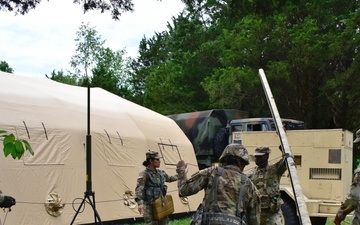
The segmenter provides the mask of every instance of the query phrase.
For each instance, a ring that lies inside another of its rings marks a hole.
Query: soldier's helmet
[[[146,154],[146,159],[159,159],[161,158],[158,152],[151,150],[149,150]]]
[[[358,129],[356,133],[356,139],[352,142],[355,143],[359,143],[360,141],[360,129]]]
[[[220,163],[223,163],[225,158],[229,156],[236,157],[244,161],[246,166],[247,165],[249,164],[249,155],[247,150],[243,145],[239,144],[230,144],[228,145],[227,145],[219,159]]]

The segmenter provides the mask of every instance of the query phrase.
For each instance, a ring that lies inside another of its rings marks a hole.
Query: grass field
[[[170,225],[189,225],[191,221],[191,217],[189,217],[185,218],[176,220],[171,220],[169,224]],[[133,224],[136,225],[144,225],[144,223],[136,223],[138,224]]]
[[[176,220],[171,220],[169,224],[170,225],[189,225],[191,221],[191,217],[187,217],[187,218]],[[341,223],[341,225],[349,225],[351,222],[351,218],[347,218],[346,220]],[[327,225],[334,225],[333,220],[333,218],[328,218],[326,224]],[[145,225],[142,223],[136,223],[138,224],[134,224],[137,225]]]
[[[341,222],[341,225],[350,225],[351,223],[351,218],[346,218],[345,220]],[[334,225],[333,220],[335,218],[328,218],[327,221],[326,225]]]

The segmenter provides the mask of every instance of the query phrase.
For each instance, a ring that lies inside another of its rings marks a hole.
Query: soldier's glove
[[[176,171],[180,176],[184,176],[187,172],[187,165],[184,160],[180,160],[177,164],[177,168]]]
[[[0,207],[3,208],[9,208],[14,205],[16,204],[16,200],[13,197],[9,196],[4,196],[4,199],[2,204],[0,204]]]
[[[334,222],[336,225],[340,225],[341,222],[339,218],[338,217],[337,215],[334,220]]]
[[[177,171],[185,171],[187,167],[187,165],[184,160],[180,160],[177,164]]]
[[[180,160],[177,164],[177,168],[181,168],[184,167],[185,169],[186,165],[186,164],[184,160]]]

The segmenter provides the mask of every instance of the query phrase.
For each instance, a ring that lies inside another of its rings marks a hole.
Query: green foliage
[[[353,147],[353,167],[352,167],[354,171],[353,170],[353,174],[355,174],[355,170],[360,166],[360,145],[358,144],[354,144]]]
[[[134,65],[138,66],[131,78],[142,82],[137,93],[145,106],[164,114],[185,112],[215,108],[235,108],[248,111],[251,116],[266,116],[270,114],[261,85],[259,85],[258,71],[261,67],[266,74],[278,107],[282,116],[306,121],[308,128],[343,128],[355,131],[360,125],[360,121],[356,119],[360,112],[360,92],[356,86],[359,82],[358,72],[360,68],[358,57],[360,41],[358,34],[360,18],[358,10],[360,3],[354,0],[345,2],[337,0],[327,1],[259,1],[255,0],[233,1],[199,1],[184,1],[186,9],[182,14],[172,20],[173,24],[168,26],[168,30],[160,33],[149,39],[143,39],[139,58]]]
[[[128,58],[124,60],[123,57],[125,53],[125,50],[113,51],[109,48],[101,48],[97,55],[96,66],[92,70],[93,76],[91,80],[91,86],[100,87],[110,92],[123,97],[127,97],[129,94],[130,85],[128,82],[128,77],[130,61]]]
[[[130,67],[131,62],[129,58],[123,58],[126,52],[125,49],[116,51],[114,51],[109,48],[104,47],[105,42],[97,32],[95,28],[91,28],[88,24],[82,24],[77,32],[76,45],[76,52],[71,59],[70,64],[73,69],[73,72],[68,71],[66,75],[62,70],[56,72],[55,69],[52,73],[50,79],[67,84],[81,86],[87,86],[88,84],[92,87],[100,87],[114,94],[124,97],[131,98],[131,85],[129,81]]]
[[[100,10],[101,13],[104,13],[106,11],[110,11],[113,19],[118,20],[122,13],[122,12],[133,11],[134,5],[131,0],[113,1],[102,0],[92,1],[86,1],[74,0],[73,3],[80,4],[85,13],[92,10]],[[23,15],[27,13],[31,10],[35,8],[42,0],[28,0],[24,1],[14,0],[8,0],[6,1],[0,1],[0,11],[4,10],[7,11],[14,11],[16,15],[19,13]]]
[[[6,61],[0,61],[0,71],[1,71],[9,73],[13,73],[14,71],[9,65]]]
[[[3,141],[3,149],[5,157],[11,155],[13,159],[19,159],[22,157],[26,150],[32,155],[34,155],[34,153],[30,145],[27,140],[21,139],[17,139],[12,133],[8,134],[8,132],[4,130],[0,130],[0,137],[4,138]]]
[[[142,39],[140,55],[136,65],[140,65],[135,76],[140,73],[141,79],[132,79],[145,81],[143,89],[138,91],[143,97],[145,106],[163,114],[169,114],[187,111],[193,111],[207,109],[209,104],[207,95],[200,84],[206,76],[210,74],[212,66],[215,66],[218,62],[216,55],[217,53],[214,43],[208,43],[204,40],[210,40],[215,34],[205,32],[200,18],[194,16],[194,18],[188,18],[181,14],[177,19],[173,18],[174,27],[169,24],[169,32],[158,33],[152,39]],[[201,44],[206,43],[206,45]]]
[[[70,65],[73,68],[76,75],[82,77],[89,77],[88,72],[95,68],[99,53],[102,51],[105,41],[100,39],[101,37],[94,28],[91,27],[87,24],[82,23],[80,26],[78,31],[76,32],[77,36],[75,39],[76,43],[76,54],[71,57]]]
[[[209,94],[210,99],[211,103],[211,107],[216,108],[236,108],[240,109],[245,107],[242,105],[249,96],[248,96],[251,91],[260,84],[259,80],[255,78],[257,78],[257,74],[248,67],[246,68],[238,68],[229,67],[225,68],[214,70],[214,74],[210,77],[206,77],[202,84],[204,88]]]
[[[75,75],[70,74],[66,74],[61,70],[56,72],[54,69],[51,74],[51,78],[50,76],[49,79],[62,83],[72,85],[78,85],[77,78],[77,76]],[[47,74],[46,76],[48,77]]]

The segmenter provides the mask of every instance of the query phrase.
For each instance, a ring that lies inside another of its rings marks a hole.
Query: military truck
[[[210,166],[217,162],[221,154],[228,143],[228,133],[226,127],[229,122],[236,119],[248,118],[248,112],[234,109],[212,109],[210,110],[200,111],[178,114],[169,115],[169,117],[175,121],[185,134],[193,145],[199,168],[202,169]]]
[[[353,134],[347,130],[339,129],[325,129],[317,130],[302,129],[298,130],[286,130],[286,134],[294,159],[296,166],[297,173],[305,199],[305,201],[312,224],[326,224],[327,217],[334,217],[342,202],[347,197],[352,180],[352,175],[353,155],[352,151],[353,143]],[[245,129],[239,131],[239,127],[248,127],[249,123],[244,120],[242,126],[239,120],[230,127],[229,143],[241,143],[248,149],[250,156],[250,165],[246,167],[245,173],[255,166],[253,154],[256,147],[266,145],[272,149],[269,159],[271,163],[280,160],[282,153],[279,149],[280,144],[280,140],[276,131],[266,129],[254,131]],[[286,172],[281,179],[281,194],[284,204],[282,205],[284,224],[289,225],[299,224],[294,199],[294,194],[288,174]],[[256,120],[251,123],[253,128],[256,124]]]
[[[202,169],[213,165],[217,163],[224,149],[232,141],[229,141],[229,134],[234,131],[256,131],[275,130],[274,120],[271,118],[248,118],[248,113],[244,111],[232,109],[212,109],[210,110],[200,111],[178,114],[169,115],[170,118],[173,119],[186,135],[192,144],[195,152],[199,168]],[[288,119],[282,119],[284,127],[288,130],[301,129],[305,129],[306,127],[303,121]]]
[[[294,157],[294,161],[296,165],[298,176],[305,198],[307,208],[312,224],[325,224],[328,217],[334,217],[342,202],[347,196],[352,180],[352,172],[353,159],[352,146],[353,134],[347,130],[339,129],[321,129],[317,130],[307,129],[303,121],[288,119],[282,119],[282,123],[286,131],[288,142]],[[280,160],[282,153],[279,149],[280,141],[272,118],[256,118],[234,119],[229,121],[225,127],[220,124],[211,128],[211,121],[204,119],[200,122],[193,118],[192,122],[186,121],[191,117],[183,117],[182,122],[188,124],[187,129],[194,132],[189,135],[184,130],[184,126],[178,123],[193,144],[195,151],[200,150],[201,155],[197,155],[200,164],[204,166],[210,166],[217,162],[226,144],[231,143],[241,143],[248,149],[250,156],[250,165],[246,167],[246,173],[255,166],[253,154],[257,146],[268,145],[272,150],[270,157],[270,163]],[[297,225],[299,222],[294,199],[295,199],[288,173],[285,173],[281,180],[281,195],[284,202],[282,206],[284,225]],[[207,161],[207,156],[212,159]],[[200,145],[206,143],[208,145]]]

